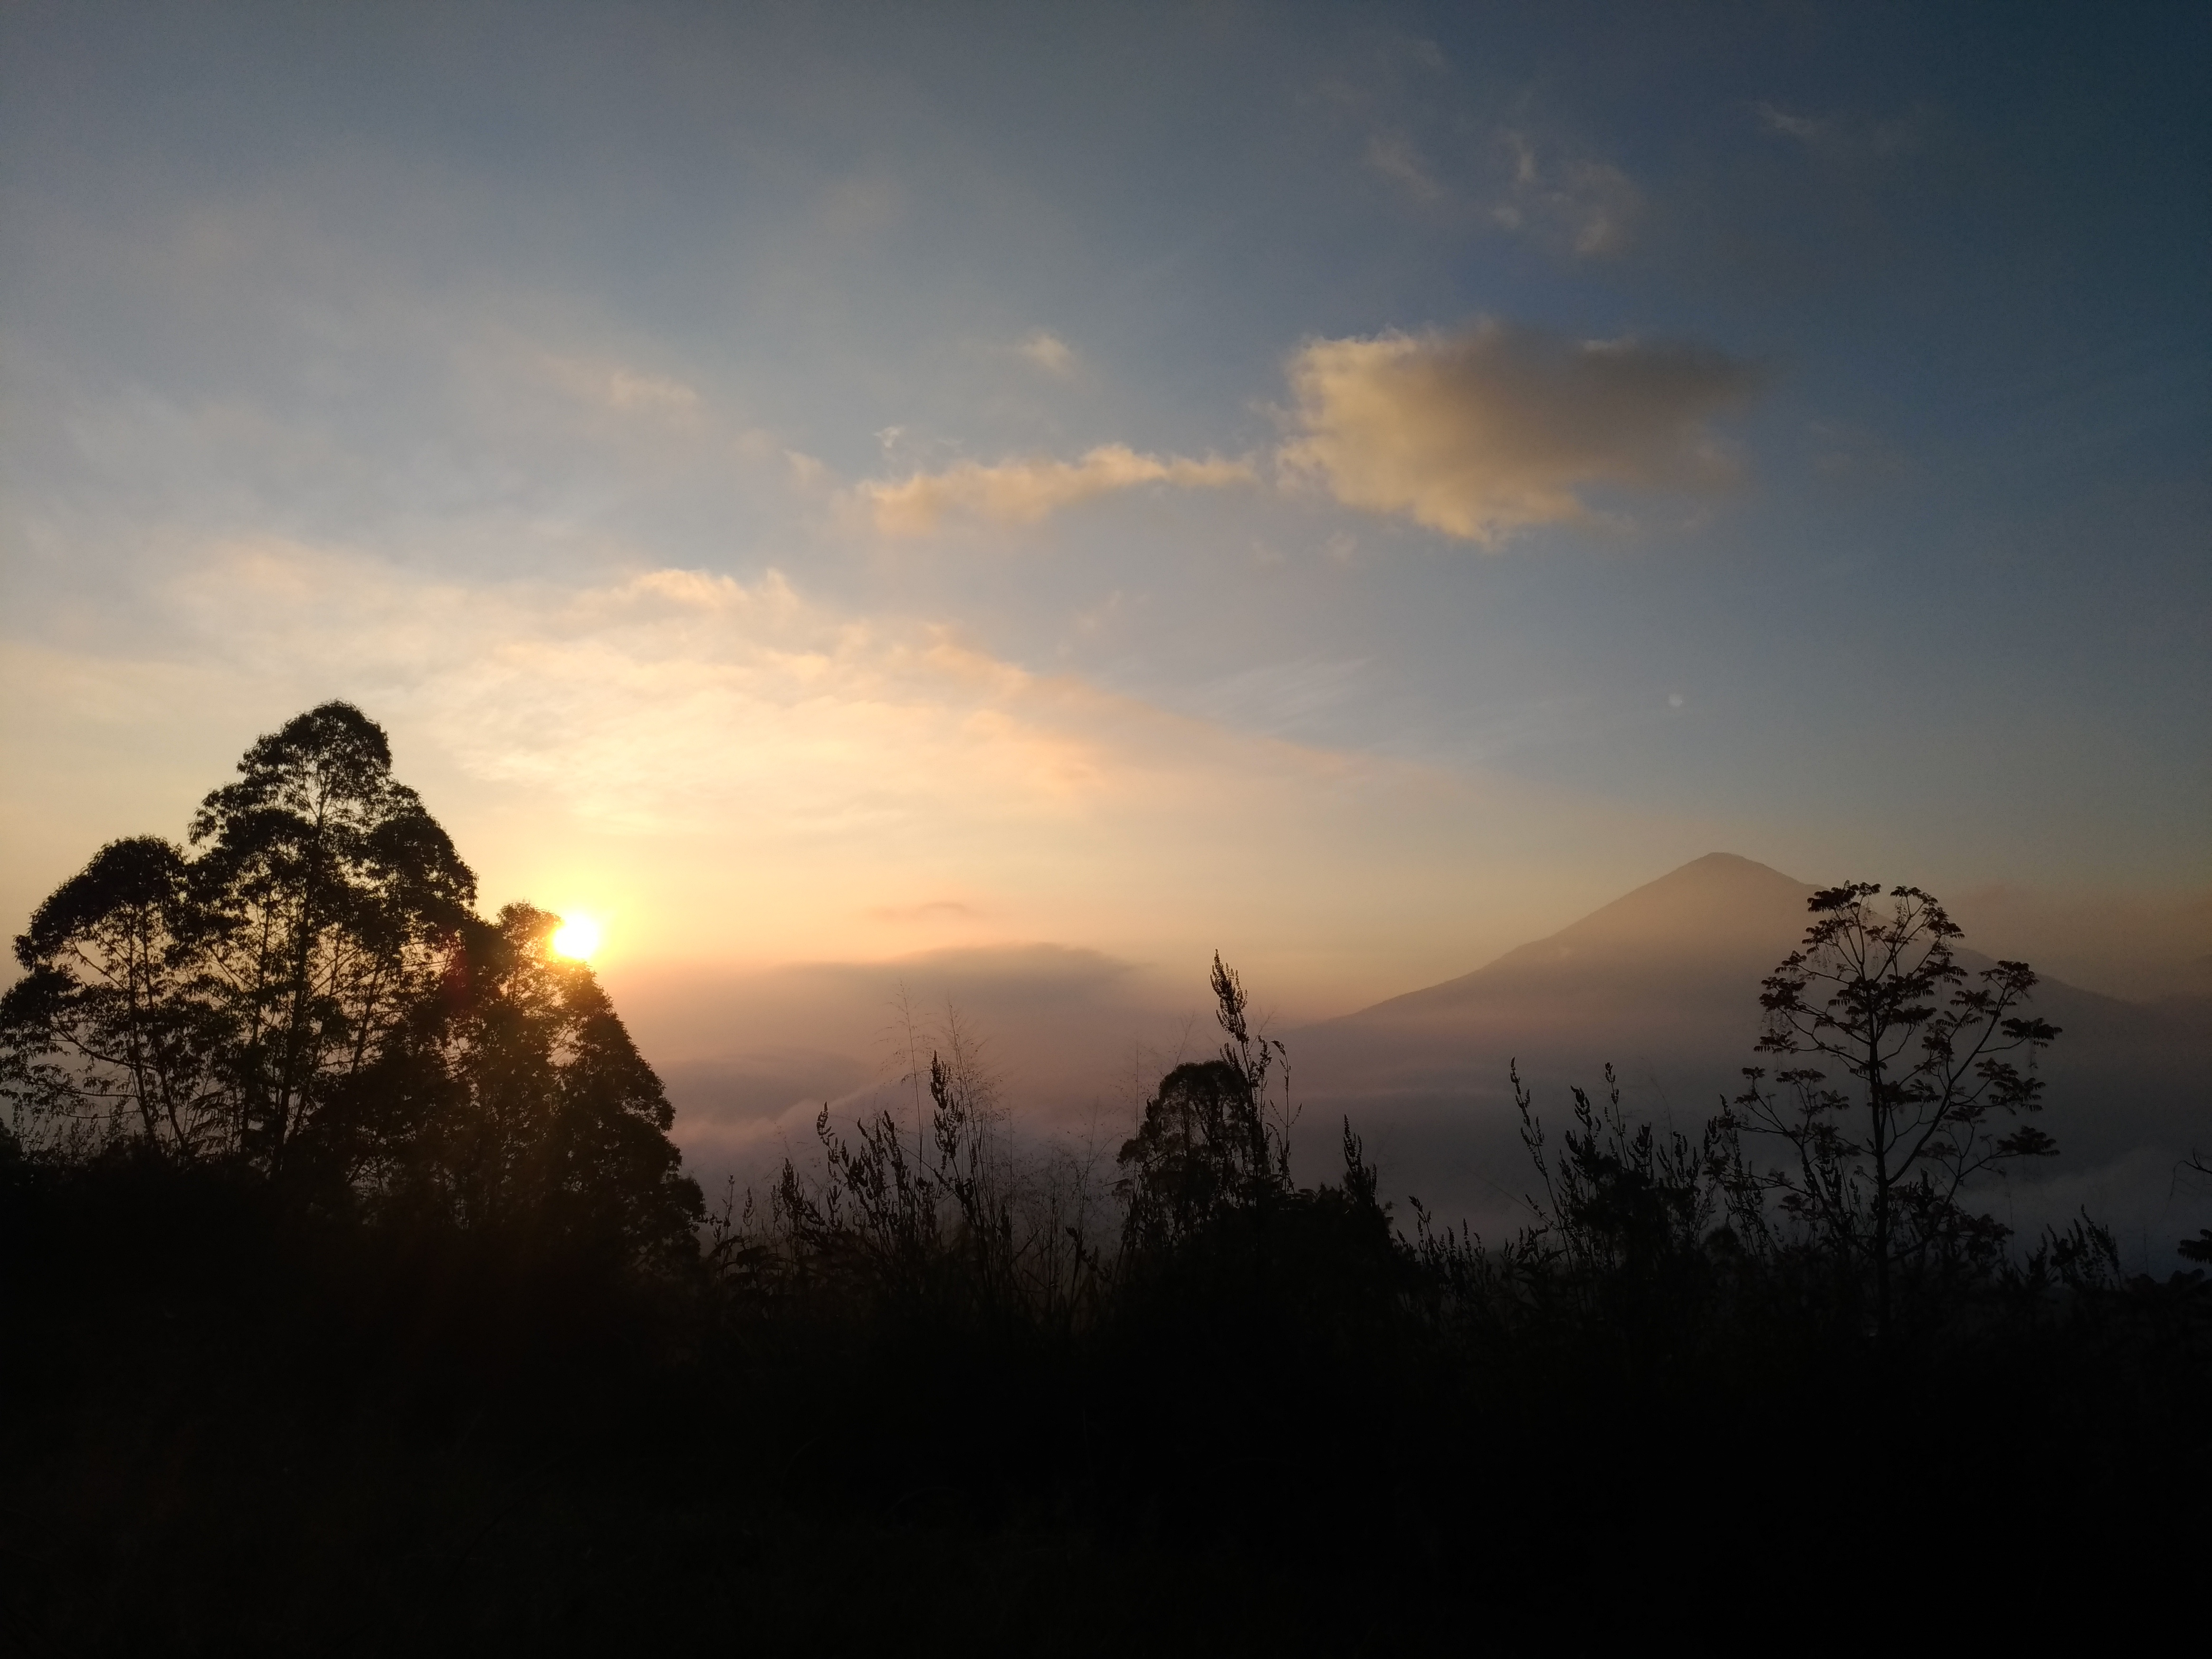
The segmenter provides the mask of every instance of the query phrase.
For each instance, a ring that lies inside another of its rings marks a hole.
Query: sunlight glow
[[[551,941],[553,951],[561,956],[580,961],[587,960],[598,948],[601,940],[600,925],[588,916],[577,915],[564,918],[563,924],[554,934]]]

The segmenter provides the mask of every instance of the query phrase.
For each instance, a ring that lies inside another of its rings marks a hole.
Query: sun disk
[[[576,915],[564,919],[562,926],[552,935],[552,949],[559,955],[579,961],[586,960],[593,954],[600,943],[601,931],[598,924],[588,916]]]

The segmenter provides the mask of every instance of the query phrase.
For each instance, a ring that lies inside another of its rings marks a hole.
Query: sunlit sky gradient
[[[107,837],[182,825],[253,736],[333,696],[367,708],[497,902],[520,896],[599,919],[603,964],[877,959],[953,945],[1052,941],[1192,973],[1218,946],[1292,1008],[1331,1012],[1462,970],[1692,856],[1727,848],[1797,874],[2160,900],[2211,881],[2212,14],[2202,7],[855,7],[532,4],[9,6],[0,15],[0,346],[5,349],[0,909],[15,921]]]

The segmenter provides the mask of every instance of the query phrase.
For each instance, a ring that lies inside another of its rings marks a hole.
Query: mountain
[[[1702,857],[1474,971],[1329,1021],[1283,1031],[1302,1115],[1294,1139],[1294,1173],[1304,1182],[1334,1177],[1346,1118],[1365,1139],[1389,1194],[1496,1236],[1527,1218],[1518,1201],[1534,1181],[1509,1093],[1508,1066],[1516,1060],[1547,1122],[1565,1118],[1571,1084],[1598,1090],[1606,1062],[1614,1064],[1628,1112],[1696,1132],[1757,1056],[1760,982],[1802,938],[1813,885],[1741,856]],[[686,1158],[708,1183],[762,1179],[788,1149],[806,1155],[823,1103],[843,1122],[883,1107],[911,1112],[902,1002],[913,1012],[919,1054],[945,1045],[949,1010],[988,1039],[983,1058],[1033,1129],[1079,1129],[1111,1152],[1144,1095],[1177,1058],[1209,1052],[1218,1038],[1193,985],[1083,950],[1024,946],[936,953],[890,963],[793,964],[757,971],[635,967],[608,975],[639,1042],[667,1082]],[[2033,1008],[2063,1030],[2043,1063],[2050,1084],[2043,1121],[2063,1149],[2004,1195],[2013,1224],[2030,1232],[2085,1204],[2144,1245],[2212,1224],[2212,1182],[2200,1200],[2174,1164],[2192,1143],[2212,1152],[2212,1000],[2183,995],[2132,1004],[2046,978]],[[2014,954],[1997,930],[1966,941]],[[1970,970],[1989,958],[1961,951]]]
[[[1511,1103],[1507,1069],[1516,1061],[1547,1121],[1563,1121],[1574,1083],[1596,1092],[1611,1060],[1628,1111],[1694,1132],[1757,1056],[1760,982],[1802,938],[1813,886],[1746,858],[1718,853],[1698,860],[1472,973],[1285,1035],[1304,1114],[1295,1146],[1303,1178],[1327,1173],[1339,1124],[1348,1117],[1381,1164],[1386,1188],[1494,1234],[1526,1218],[1518,1200],[1534,1181]],[[2141,1006],[2047,979],[2038,988],[2033,1011],[2063,1029],[2042,1064],[2050,1085],[2043,1124],[2059,1139],[2063,1154],[2014,1183],[2008,1199],[2029,1221],[2081,1200],[2110,1215],[2118,1204],[2149,1234],[2174,1218],[2172,1162],[2189,1143],[2212,1146],[2212,1030],[2201,1005],[2184,1000]],[[1990,959],[1961,949],[1961,964],[1977,970]]]

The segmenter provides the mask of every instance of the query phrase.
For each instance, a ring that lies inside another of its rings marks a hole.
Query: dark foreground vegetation
[[[2017,963],[1970,976],[1950,960],[1954,928],[1925,895],[1846,886],[1818,897],[1806,945],[1767,982],[1764,1047],[1776,1060],[1694,1136],[1661,1132],[1580,1093],[1554,1124],[1522,1097],[1537,1224],[1499,1245],[1385,1207],[1352,1125],[1334,1179],[1304,1187],[1289,1169],[1279,1050],[1248,1025],[1242,986],[1215,963],[1222,1051],[1164,1077],[1104,1186],[1024,1152],[957,1053],[929,1066],[915,1115],[822,1126],[820,1161],[709,1210],[667,1146],[668,1108],[586,970],[548,957],[549,918],[521,907],[476,921],[472,880],[413,797],[390,783],[380,731],[332,705],[264,739],[200,816],[192,849],[118,842],[40,910],[0,1015],[0,1079],[14,1109],[1,1149],[0,1647],[30,1652],[798,1651],[1261,1652],[1583,1645],[1614,1620],[1711,1642],[1756,1638],[1745,1611],[1774,1592],[1867,1633],[2036,1614],[2069,1593],[2138,1608],[2156,1600],[2212,1474],[2212,1298],[2201,1273],[2128,1279],[2096,1224],[2016,1241],[1973,1206],[1978,1182],[2047,1149],[2033,1054],[2060,1035],[2026,1014],[2034,977]]]

